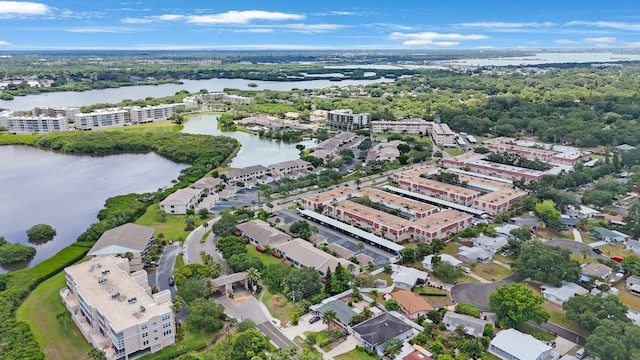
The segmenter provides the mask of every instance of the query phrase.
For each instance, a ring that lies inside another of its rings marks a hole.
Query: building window
[[[165,336],[172,334],[172,330],[170,329],[166,331],[164,331],[163,335],[164,333],[164,337]]]
[[[171,315],[169,314],[165,314],[167,315],[163,315],[162,320],[162,321],[166,321],[170,319]]]
[[[169,322],[165,323],[162,325],[162,328],[167,328],[171,327],[171,323]]]
[[[141,324],[141,330],[143,330],[143,331],[147,329],[147,324],[143,324],[142,326]]]
[[[145,346],[149,344],[149,340],[144,340],[143,342],[143,346]]]
[[[142,334],[142,338],[144,338],[148,337],[148,333],[146,332]]]

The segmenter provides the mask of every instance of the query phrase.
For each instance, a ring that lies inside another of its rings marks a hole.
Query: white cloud
[[[8,42],[3,40],[0,40],[0,46],[7,46],[12,44]]]
[[[114,27],[79,27],[75,28],[68,28],[63,31],[74,33],[127,33],[132,31],[129,29]]]
[[[171,14],[164,14],[157,16],[150,16],[142,18],[126,18],[122,20],[123,23],[136,24],[145,24],[155,22],[168,22],[179,21],[187,18],[183,15]]]
[[[403,45],[412,46],[425,46],[448,47],[459,45],[459,41],[472,40],[480,40],[489,38],[486,35],[474,34],[463,35],[465,34],[451,33],[445,34],[433,32],[409,33],[394,32],[388,37],[393,40],[403,40]]]
[[[165,14],[156,17],[154,17],[161,21],[176,21],[184,19],[185,17],[184,15],[170,14]]]
[[[610,45],[616,42],[616,38],[614,37],[592,37],[590,38],[584,38],[583,41],[587,43],[593,44],[597,46],[603,46]]]
[[[50,8],[46,4],[33,2],[4,1],[0,1],[0,16],[4,16],[7,15],[12,16],[35,15],[44,15],[50,12]]]
[[[469,22],[467,23],[460,23],[455,25],[463,27],[479,28],[488,29],[511,29],[526,28],[530,28],[551,27],[556,25],[551,22]]]
[[[628,47],[640,48],[640,42],[631,42],[633,43],[628,43],[624,45]]]
[[[309,24],[298,23],[294,24],[287,24],[276,27],[281,28],[288,29],[294,32],[303,33],[323,33],[336,30],[342,29],[347,27],[346,25],[334,24]]]
[[[640,23],[615,22],[605,21],[572,21],[565,24],[567,26],[588,26],[602,28],[607,28],[620,30],[631,31],[640,31]]]
[[[246,24],[256,20],[276,21],[295,20],[301,20],[305,18],[305,15],[279,12],[273,12],[257,10],[250,10],[246,11],[229,11],[224,13],[209,15],[193,15],[187,17],[187,22],[191,23],[204,25],[213,24]]]
[[[369,27],[376,27],[385,29],[396,30],[402,30],[406,31],[414,29],[413,28],[409,26],[397,24],[389,23],[373,23],[369,24],[363,24],[364,26]]]
[[[557,39],[553,41],[555,42],[553,43],[564,45],[578,44],[580,42],[578,41],[566,39]]]
[[[145,24],[152,23],[154,19],[150,18],[125,18],[121,20],[123,23],[132,24]]]
[[[250,28],[248,29],[242,29],[234,30],[234,32],[243,33],[245,32],[250,33],[270,33],[274,32],[274,29],[272,28]]]

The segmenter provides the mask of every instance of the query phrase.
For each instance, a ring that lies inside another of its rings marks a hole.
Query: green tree
[[[256,269],[252,267],[253,268],[250,268],[246,271],[247,275],[246,274],[247,281],[250,287],[254,287],[258,285],[258,283],[261,278],[261,273]]]
[[[587,339],[585,346],[585,353],[593,358],[610,359],[637,359],[640,353],[640,327],[636,326],[629,322],[623,322],[606,319],[601,321],[597,327]]]
[[[244,319],[238,323],[236,327],[236,333],[240,333],[250,329],[256,328],[256,325],[252,320],[248,319]]]
[[[556,203],[552,200],[543,200],[542,202],[538,203],[534,206],[534,211],[537,216],[549,227],[557,231],[563,230],[563,226],[560,220],[561,219],[561,215],[560,211],[556,207]]]
[[[562,281],[577,281],[580,273],[580,264],[576,261],[570,258],[571,252],[572,251],[555,246],[547,246],[539,241],[534,241],[522,247],[519,257],[511,265],[514,271],[538,281],[549,283],[560,286]]]
[[[204,208],[200,208],[197,213],[201,220],[202,218],[203,220],[208,218],[210,214],[208,209]]]
[[[185,225],[184,230],[187,231],[191,231],[195,229],[196,221],[196,219],[192,216],[190,215],[185,218]]]
[[[178,293],[184,300],[188,304],[192,303],[198,299],[204,298],[209,296],[210,290],[207,279],[188,278],[183,281],[179,283]]]
[[[616,194],[608,191],[594,189],[590,189],[585,191],[582,198],[582,202],[585,204],[589,204],[601,209],[612,204],[613,203],[613,199]]]
[[[90,359],[95,360],[106,360],[106,356],[105,352],[97,348],[93,347],[88,351],[87,355]]]
[[[517,283],[499,286],[489,297],[489,309],[496,314],[501,328],[509,328],[516,327],[527,321],[532,320],[538,323],[546,322],[549,318],[549,314],[542,306],[544,298],[535,294],[523,284]]]
[[[457,303],[455,307],[455,312],[461,314],[467,315],[472,317],[479,318],[481,314],[481,310],[479,309],[474,305],[466,303]]]
[[[451,284],[457,281],[458,278],[462,276],[462,270],[450,264],[443,261],[439,261],[434,265],[433,272],[436,277],[441,280],[447,283]]]
[[[222,305],[216,303],[215,299],[207,298],[197,298],[189,304],[187,309],[188,313],[188,320],[187,324],[192,330],[210,334],[222,329],[226,317]]]
[[[212,230],[214,234],[220,237],[224,237],[227,236],[232,235],[235,230],[238,223],[238,217],[231,213],[226,212],[222,212],[219,220],[212,226]]]
[[[266,350],[269,348],[269,339],[256,328],[252,328],[245,331],[235,334],[231,342],[231,350],[234,360],[250,360],[261,355]]]
[[[328,329],[328,331],[331,331],[335,326],[338,319],[337,314],[333,309],[328,309],[322,314],[321,318],[323,323],[327,325]]]
[[[582,296],[574,296],[563,304],[563,308],[566,312],[567,319],[574,321],[582,328],[592,333],[602,320],[607,319],[622,322],[630,322],[626,315],[628,310],[627,306],[621,303],[617,297],[613,296],[603,296],[599,295],[586,297]]]
[[[33,226],[26,231],[27,236],[30,243],[41,243],[49,241],[53,239],[56,235],[56,230],[51,226],[47,224],[38,224]]]
[[[284,281],[290,272],[294,271],[296,270],[282,263],[273,264],[267,265],[262,278],[263,283],[267,285],[267,286],[271,292],[283,292],[283,287]]]
[[[293,269],[286,277],[283,282],[285,291],[291,299],[298,300],[304,298],[309,298],[322,292],[322,283],[320,279],[320,276],[314,268],[303,268],[301,269]]]
[[[400,305],[397,300],[396,300],[392,298],[385,302],[385,309],[388,311],[397,311],[400,309]]]
[[[396,338],[391,338],[384,343],[382,347],[382,352],[387,356],[392,359],[394,359],[401,351],[403,346],[403,342],[400,340]]]

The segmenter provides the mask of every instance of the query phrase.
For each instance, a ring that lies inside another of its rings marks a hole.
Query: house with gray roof
[[[602,241],[609,243],[616,243],[625,242],[630,237],[618,231],[611,230],[601,227],[594,227],[591,232],[595,237]]]
[[[429,271],[433,271],[433,259],[435,256],[439,256],[440,257],[440,261],[443,261],[451,265],[456,267],[460,266],[463,262],[452,256],[448,254],[441,254],[439,255],[428,255],[423,258],[422,262],[423,268],[427,269]]]
[[[377,352],[381,357],[383,354],[383,346],[386,341],[393,339],[405,340],[413,335],[413,330],[412,326],[397,318],[387,312],[383,312],[382,314],[358,324],[352,328],[353,334],[363,347]]]
[[[582,296],[587,295],[589,291],[582,287],[577,284],[569,282],[562,282],[560,287],[555,286],[551,284],[543,284],[540,289],[545,299],[558,305],[562,305],[571,298],[575,296]]]
[[[160,209],[168,214],[186,214],[188,209],[194,209],[200,199],[203,189],[185,188],[184,189],[180,189],[169,195],[165,199],[160,202]]]
[[[626,287],[631,293],[635,295],[640,296],[640,277],[632,275],[627,278],[626,283]]]
[[[288,241],[292,239],[292,237],[275,228],[271,227],[269,223],[257,219],[236,225],[236,227],[240,233],[241,237],[257,248],[260,251],[264,251],[268,246],[271,247]]]
[[[485,325],[489,323],[488,321],[480,319],[470,316],[449,311],[445,313],[442,322],[445,324],[445,328],[449,331],[453,331],[460,326],[462,326],[466,334],[475,337],[482,337],[484,332]]]
[[[220,184],[223,182],[222,179],[210,177],[205,177],[198,180],[191,185],[191,187],[198,189],[205,189],[211,192]]]
[[[499,357],[500,359],[509,360],[517,359],[522,360],[543,360],[548,358],[551,354],[552,348],[543,342],[528,334],[525,334],[515,329],[506,329],[501,331],[490,341],[489,352]]]
[[[492,253],[482,248],[478,247],[473,247],[461,246],[458,250],[458,258],[464,262],[469,263],[489,263],[492,259]]]
[[[428,273],[420,270],[403,266],[396,265],[392,265],[393,272],[391,276],[393,283],[396,288],[407,290],[411,290],[415,286],[419,284],[423,284],[427,281],[428,277]]]
[[[321,276],[324,276],[328,268],[333,272],[338,264],[341,264],[344,268],[351,269],[352,275],[356,275],[360,272],[359,267],[346,259],[338,258],[319,249],[309,242],[299,238],[296,238],[289,241],[275,245],[272,252],[277,256],[283,258],[287,264],[300,268],[309,267],[316,269]]]
[[[500,236],[496,237],[481,236],[473,240],[473,246],[481,248],[494,254],[504,248],[508,246],[508,238]]]
[[[130,253],[134,255],[130,261],[129,266],[131,272],[139,271],[143,269],[142,257],[146,252],[153,239],[154,228],[144,226],[132,223],[128,223],[106,231],[105,231],[89,251],[88,254],[91,258]]]
[[[351,322],[351,318],[357,314],[352,308],[342,301],[338,300],[333,300],[326,303],[321,304],[318,308],[313,311],[321,315],[327,311],[331,309],[335,312],[339,323],[343,328],[347,328]]]

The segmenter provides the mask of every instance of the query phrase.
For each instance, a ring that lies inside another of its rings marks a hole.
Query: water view
[[[161,97],[173,95],[182,90],[186,90],[192,93],[197,92],[202,89],[206,89],[210,91],[221,91],[227,88],[256,91],[265,90],[273,90],[288,91],[295,88],[302,89],[313,89],[326,88],[334,86],[364,85],[383,82],[393,82],[393,79],[382,78],[374,80],[345,80],[337,82],[324,79],[289,82],[263,81],[236,79],[183,80],[183,84],[143,85],[109,89],[93,90],[82,92],[62,92],[38,94],[39,95],[17,96],[13,101],[0,100],[0,107],[16,111],[21,110],[31,110],[35,107],[67,107],[72,106],[76,107],[90,105],[98,103],[117,103],[126,99],[136,100],[151,97]],[[257,87],[248,87],[252,83],[258,85]]]
[[[180,171],[187,165],[174,163],[154,153],[140,154],[122,154],[98,157],[57,153],[25,146],[0,146],[0,183],[2,187],[0,196],[0,236],[4,236],[8,241],[28,244],[25,230],[38,223],[47,223],[56,229],[57,235],[52,241],[36,246],[37,254],[28,264],[16,264],[0,268],[0,273],[22,267],[34,265],[48,258],[73,242],[91,224],[97,221],[96,215],[108,197],[135,192],[140,193],[154,191],[161,187],[170,186],[172,179],[176,179]]]
[[[228,166],[233,167],[243,167],[260,164],[265,165],[299,158],[299,151],[294,147],[298,144],[302,144],[308,147],[315,145],[314,140],[308,140],[297,143],[286,143],[281,141],[268,139],[262,139],[255,135],[237,131],[231,132],[222,132],[218,127],[217,116],[213,115],[204,115],[190,118],[186,123],[182,132],[193,134],[218,135],[223,135],[235,138],[243,144],[240,151]]]

